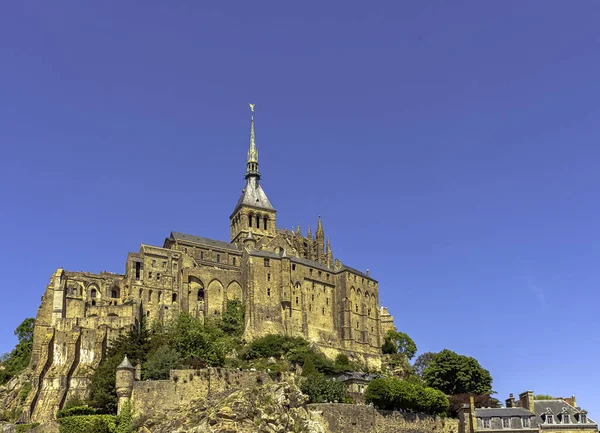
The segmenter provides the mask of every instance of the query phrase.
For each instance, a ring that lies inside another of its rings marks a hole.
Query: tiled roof
[[[245,205],[258,208],[270,210],[274,210],[270,202],[262,188],[257,178],[249,178],[235,207],[234,212],[241,206]]]
[[[523,408],[517,407],[515,408],[476,408],[475,413],[477,418],[505,417],[531,417],[535,415]]]

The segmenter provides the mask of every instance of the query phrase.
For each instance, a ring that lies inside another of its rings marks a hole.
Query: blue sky
[[[315,225],[320,214],[335,255],[350,266],[370,270],[380,283],[380,299],[394,314],[398,328],[412,336],[421,352],[447,348],[476,358],[491,372],[500,398],[529,389],[558,396],[575,394],[592,418],[600,419],[600,377],[597,373],[600,236],[598,229],[600,58],[600,3],[594,1],[398,2],[224,2],[33,1],[4,3],[0,12],[0,222],[4,247],[0,251],[3,297],[0,318],[0,352],[10,351],[16,341],[11,333],[23,318],[34,315],[51,274],[59,267],[75,270],[124,272],[126,254],[144,243],[160,245],[172,230],[227,240],[229,216],[243,186],[249,122],[248,102],[256,103],[256,130],[264,188],[276,208],[279,227]]]

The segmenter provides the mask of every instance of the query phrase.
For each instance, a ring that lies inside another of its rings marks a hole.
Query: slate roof
[[[312,260],[293,256],[290,256],[290,260],[293,262],[298,263],[328,272],[334,273],[337,272],[320,263]]]
[[[346,372],[337,377],[336,380],[340,382],[344,382],[352,380],[357,381],[361,381],[368,382],[381,376],[378,375],[358,372]]]
[[[118,365],[117,369],[134,369],[134,368],[128,359],[126,355],[123,360],[119,366]]]
[[[548,408],[557,420],[557,415],[563,413],[568,413],[571,417],[571,422],[575,422],[574,419],[575,414],[581,413],[583,409],[574,407],[563,400],[535,400],[534,408],[538,422],[542,425],[543,421],[542,415],[547,413]],[[588,417],[588,425],[596,423]]]
[[[372,281],[376,282],[378,281],[374,279],[365,273],[356,269],[343,264],[341,269],[340,272],[346,270],[351,271],[351,272],[361,276],[367,278]]]
[[[475,408],[475,414],[477,418],[507,417],[531,417],[535,415],[528,411],[530,410],[518,407],[513,408]]]
[[[247,181],[246,185],[242,191],[242,193],[235,207],[234,212],[242,205],[245,205],[270,210],[274,210],[274,209],[261,186],[258,180],[254,177],[250,177]]]
[[[214,240],[207,238],[201,237],[185,234],[178,232],[171,232],[171,238],[175,240],[183,241],[211,247],[215,247],[232,251],[239,252],[239,251],[235,245],[228,242]]]

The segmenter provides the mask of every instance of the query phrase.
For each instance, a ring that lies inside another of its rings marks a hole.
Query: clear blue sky
[[[320,214],[335,255],[352,267],[371,270],[380,283],[381,300],[394,314],[398,328],[412,336],[421,352],[447,348],[476,358],[491,372],[500,398],[529,389],[558,396],[575,394],[593,418],[600,419],[599,331],[600,246],[598,189],[600,180],[600,2],[588,1],[355,2],[221,2],[35,1],[3,3],[0,13],[0,202],[2,299],[0,319],[0,352],[9,351],[16,342],[12,332],[23,318],[34,315],[51,274],[59,267],[74,270],[123,272],[127,251],[137,251],[140,243],[161,245],[171,230],[228,240],[228,219],[243,186],[249,122],[248,102],[256,103],[256,130],[264,188],[277,210],[279,227],[315,225]]]

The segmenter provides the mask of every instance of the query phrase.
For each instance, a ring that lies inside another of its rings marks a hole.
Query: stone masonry
[[[99,364],[104,348],[123,330],[138,325],[144,316],[148,322],[165,322],[183,312],[202,318],[222,316],[228,300],[241,300],[246,306],[244,339],[249,340],[271,333],[304,337],[327,356],[334,357],[341,352],[372,367],[380,367],[383,332],[394,328],[393,319],[385,309],[379,307],[379,286],[368,270],[363,272],[347,266],[334,257],[329,239],[325,237],[322,221],[318,219],[316,232],[303,234],[299,226],[291,230],[276,228],[276,212],[261,186],[254,128],[253,106],[245,186],[230,218],[230,241],[226,242],[171,231],[162,246],[141,245],[138,253],[128,253],[124,274],[73,272],[58,269],[50,279],[36,317],[33,354],[30,366],[33,371],[32,390],[26,402],[26,412],[30,421],[44,421],[52,418],[69,398],[86,396],[91,371]]]

